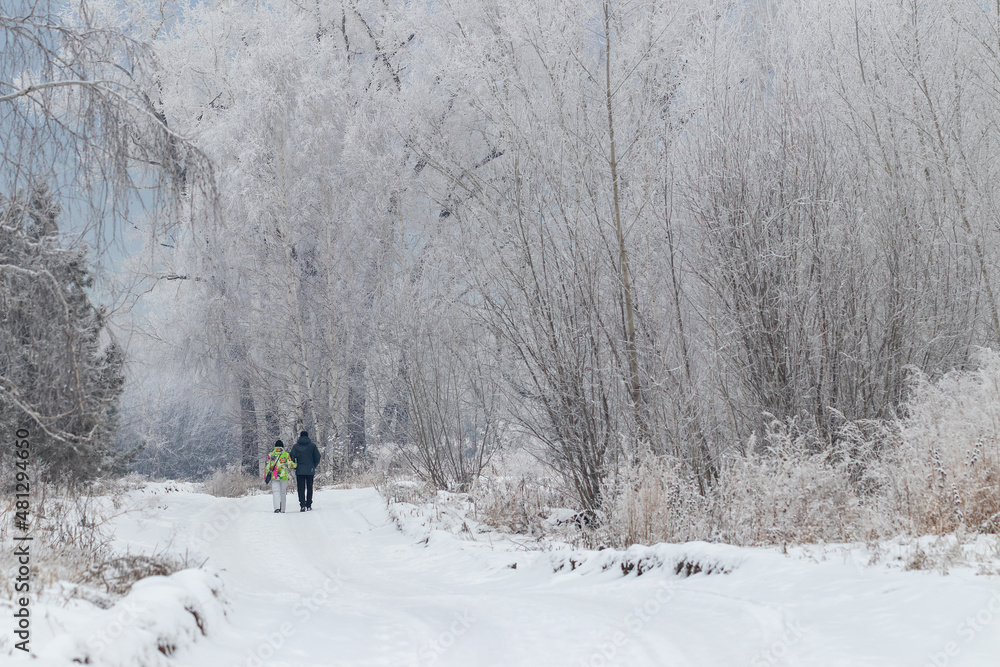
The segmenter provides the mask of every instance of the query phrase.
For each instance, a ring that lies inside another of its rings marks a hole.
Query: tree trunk
[[[245,474],[256,477],[260,474],[258,450],[257,425],[255,403],[252,395],[250,382],[245,378],[240,378],[239,383],[240,421],[241,435],[242,470]]]
[[[611,83],[611,44],[610,3],[606,0],[604,4],[605,34],[605,87],[610,150],[609,160],[613,194],[613,213],[619,252],[619,268],[622,285],[624,322],[629,388],[639,434],[640,438],[649,443],[650,437],[645,416],[643,412],[635,327],[635,305],[623,224],[621,218],[618,165],[616,150],[613,108],[613,91]]]
[[[363,358],[356,357],[349,363],[348,374],[348,415],[349,461],[353,462],[367,458],[366,425],[365,417],[366,395],[366,364]]]

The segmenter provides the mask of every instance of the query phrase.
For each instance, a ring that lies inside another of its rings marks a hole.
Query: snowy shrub
[[[401,479],[386,479],[377,487],[381,496],[389,503],[403,503],[417,505],[427,502],[435,497],[435,491],[433,487],[421,481]]]
[[[494,458],[476,481],[471,491],[470,496],[475,508],[477,520],[509,532],[536,535],[541,534],[543,521],[552,507],[566,507],[572,503],[572,496],[566,492],[560,479],[522,448],[502,452]]]
[[[136,582],[151,576],[167,576],[188,567],[188,563],[165,553],[137,554],[126,551],[124,554],[106,554],[101,562],[90,566],[82,583],[90,585],[114,595],[126,595]]]
[[[589,547],[709,540],[741,545],[789,545],[820,542],[876,541],[902,535],[1000,533],[1000,353],[981,351],[977,371],[953,371],[935,382],[915,372],[903,417],[896,420],[848,420],[833,410],[830,433],[793,419],[771,420],[761,438],[752,437],[742,449],[731,451],[719,461],[717,478],[707,487],[700,485],[689,463],[673,456],[646,454],[619,464],[603,481],[600,510],[590,514],[566,512],[579,530],[563,537]],[[568,522],[545,520],[557,508],[580,508],[576,496],[522,447],[508,449],[485,469],[470,493],[478,519],[507,532],[534,533]],[[912,568],[946,567],[950,555],[918,548],[905,558]]]
[[[702,494],[690,468],[673,457],[647,455],[621,469],[603,493],[608,514],[607,541],[620,546],[699,540],[717,540],[740,545],[793,543],[850,540],[863,533],[868,514],[851,483],[851,459],[837,447],[821,441],[814,429],[800,429],[794,419],[784,422],[772,420],[761,443],[753,437],[742,452],[735,452],[722,461],[717,482]]]
[[[898,421],[842,420],[829,438],[823,438],[816,428],[803,428],[794,420],[772,420],[760,442],[755,438],[741,451],[723,458],[716,483],[703,496],[685,466],[670,457],[644,457],[636,465],[622,467],[604,492],[610,542],[623,545],[697,539],[719,540],[735,544],[792,544],[825,541],[873,540],[900,534],[1000,533],[1000,354],[983,350],[977,371],[953,371],[934,383],[921,373],[914,373],[904,418]]]
[[[356,459],[350,463],[346,458],[340,467],[333,466],[323,469],[323,460],[315,479],[316,485],[333,485],[337,488],[359,488],[374,487],[380,490],[395,480],[409,480],[410,476],[407,469],[397,458],[397,449],[395,445],[389,444],[368,449],[369,456],[365,460]]]
[[[980,367],[974,371],[953,371],[932,384],[923,374],[915,374],[906,417],[902,423],[903,442],[890,468],[894,473],[889,493],[895,510],[911,531],[918,533],[941,533],[963,531],[1000,533],[1000,355],[986,349],[979,354]]]
[[[211,496],[232,498],[250,495],[260,492],[263,480],[256,477],[245,474],[239,465],[232,464],[223,470],[218,470],[202,483],[202,490]]]
[[[697,482],[681,462],[671,456],[659,457],[648,455],[640,458],[635,464],[622,466],[616,475],[608,479],[602,492],[605,501],[609,532],[607,538],[610,543],[622,546],[663,542],[681,542],[705,538],[711,531],[709,525],[709,501],[699,493]]]
[[[800,430],[794,420],[785,422],[771,421],[761,445],[753,437],[745,450],[723,462],[718,483],[711,493],[713,521],[720,540],[736,544],[783,544],[822,541],[841,541],[853,539],[863,527],[865,513],[850,481],[849,467],[834,447],[818,439],[814,429]]]
[[[477,517],[492,526],[511,533],[539,534],[545,506],[541,498],[543,494],[540,485],[532,484],[522,477],[517,479],[504,476],[494,477],[479,477],[472,493]]]
[[[466,493],[457,494],[469,501],[474,519],[509,533],[540,535],[552,508],[572,507],[575,495],[566,490],[563,478],[544,465],[522,446],[508,446],[494,454],[485,465]],[[399,447],[383,447],[384,456],[377,459],[373,470],[379,473],[370,483],[375,485],[386,502],[420,505],[434,500],[438,487],[430,478],[415,471],[407,465],[399,466]]]
[[[36,494],[33,500],[32,537],[34,591],[40,593],[60,580],[80,585],[78,596],[100,601],[109,600],[127,593],[136,581],[151,575],[168,575],[188,566],[186,562],[163,553],[141,554],[117,552],[113,546],[114,537],[109,527],[112,521],[124,511],[120,496],[128,486],[115,486],[105,480],[99,488],[109,495],[97,496],[93,486],[42,484],[33,485]],[[17,563],[10,550],[0,555],[0,568],[5,574],[0,590],[12,597],[13,576],[5,576],[16,569]],[[0,509],[0,539],[7,540],[12,521],[13,503]]]

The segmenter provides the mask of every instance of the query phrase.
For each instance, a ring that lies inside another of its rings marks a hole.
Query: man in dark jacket
[[[301,431],[300,435],[289,454],[295,465],[298,496],[301,513],[312,509],[313,481],[315,470],[320,460],[321,456],[317,446],[310,439],[307,431]]]

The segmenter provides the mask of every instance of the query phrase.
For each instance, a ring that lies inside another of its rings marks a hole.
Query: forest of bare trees
[[[118,442],[151,475],[198,475],[230,463],[255,476],[269,443],[305,428],[325,450],[325,474],[338,478],[378,464],[453,491],[470,492],[498,454],[521,447],[557,477],[574,506],[618,520],[632,540],[711,537],[748,541],[857,537],[859,525],[880,532],[953,529],[958,523],[995,531],[1000,510],[1000,423],[987,407],[962,422],[939,392],[958,391],[956,406],[991,382],[1000,335],[1000,126],[1000,2],[891,0],[783,1],[593,0],[404,2],[377,0],[218,2],[200,4],[84,2],[72,22],[52,15],[41,33],[20,1],[1,17],[7,54],[0,75],[4,226],[40,182],[71,200],[73,224],[98,229],[104,219],[136,222],[115,285],[128,285],[126,377]],[[19,377],[5,357],[0,392],[4,410],[36,410],[31,419],[47,425],[40,408],[11,403]],[[947,422],[963,434],[944,444],[927,435]]]

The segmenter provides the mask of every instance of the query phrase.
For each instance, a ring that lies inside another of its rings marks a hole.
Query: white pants
[[[285,510],[285,505],[287,485],[288,484],[287,480],[272,480],[271,485],[274,510],[280,509],[283,513]]]

